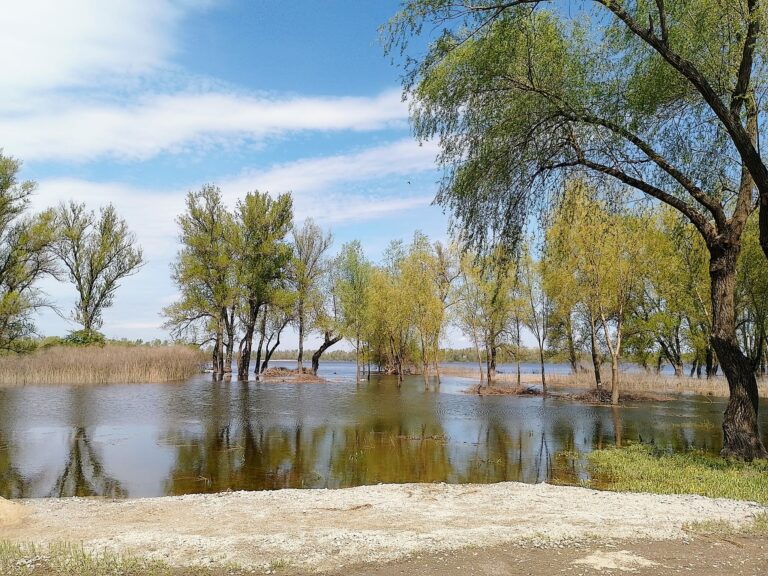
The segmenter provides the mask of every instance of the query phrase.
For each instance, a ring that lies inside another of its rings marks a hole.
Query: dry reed
[[[17,386],[41,384],[79,384],[84,385],[126,383],[142,383],[165,382],[186,379],[200,371],[204,358],[200,351],[180,345],[151,347],[143,346],[126,346],[113,344],[102,347],[54,347],[40,350],[31,354],[0,357],[0,386]]]
[[[619,379],[621,391],[628,392],[663,393],[690,393],[720,397],[729,397],[728,383],[724,377],[716,377],[711,379],[669,376],[651,373],[621,372]],[[588,371],[575,374],[547,374],[547,385],[552,388],[574,388],[587,390],[595,388],[594,372]],[[479,380],[479,370],[462,367],[441,367],[441,374],[475,379]],[[496,377],[495,383],[517,384],[517,373],[499,373]],[[541,374],[523,373],[521,377],[521,384],[541,384]],[[762,378],[758,383],[760,397],[768,397],[768,380]],[[610,369],[603,372],[603,387],[610,390]]]

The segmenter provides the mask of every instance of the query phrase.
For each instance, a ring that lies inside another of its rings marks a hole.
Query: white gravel
[[[82,543],[90,550],[108,550],[157,558],[179,565],[235,563],[260,569],[276,563],[309,570],[327,570],[358,563],[388,561],[419,553],[451,550],[469,546],[491,546],[511,544],[555,546],[567,543],[612,539],[673,539],[685,537],[683,524],[699,521],[724,520],[739,525],[768,509],[755,503],[681,495],[672,496],[602,492],[581,488],[540,484],[503,483],[487,485],[410,484],[370,486],[337,490],[287,490],[260,492],[232,492],[217,494],[113,501],[81,498],[24,500],[27,513],[17,524],[0,527],[0,538],[41,543],[65,540]]]

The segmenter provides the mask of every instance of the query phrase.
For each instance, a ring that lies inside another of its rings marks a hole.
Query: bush
[[[95,345],[104,347],[106,340],[104,335],[97,331],[83,329],[71,332],[64,338],[64,343],[68,345],[79,346],[88,346]]]

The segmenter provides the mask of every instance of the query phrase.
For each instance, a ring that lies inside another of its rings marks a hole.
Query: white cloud
[[[0,52],[4,55],[0,69],[0,91],[6,98],[17,97],[34,90],[76,87],[96,81],[102,84],[107,80],[119,76],[123,78],[150,73],[163,66],[174,53],[175,35],[183,16],[191,9],[200,8],[209,2],[194,0],[13,0],[3,2]]]
[[[65,160],[86,161],[106,157],[135,160],[146,159],[165,152],[176,152],[223,143],[258,142],[270,136],[299,131],[375,130],[405,124],[408,109],[401,101],[399,91],[391,90],[374,97],[311,98],[301,97],[278,99],[217,92],[146,96],[131,104],[99,104],[92,102],[74,105],[70,102],[50,103],[29,112],[8,114],[0,110],[0,131],[6,151],[24,160]]]
[[[259,189],[273,193],[292,191],[297,221],[310,217],[327,224],[370,219],[430,204],[435,191],[417,186],[412,190],[408,180],[434,170],[434,160],[437,149],[432,143],[420,146],[413,140],[407,139],[349,154],[298,160],[261,171],[249,171],[236,177],[224,178],[218,182],[230,207],[248,191]],[[94,208],[111,202],[137,234],[148,258],[167,260],[175,253],[177,232],[175,217],[183,211],[186,190],[162,190],[138,187],[116,182],[99,182],[69,178],[54,178],[41,181],[33,204],[37,210],[74,199]],[[378,193],[366,191],[375,187]]]

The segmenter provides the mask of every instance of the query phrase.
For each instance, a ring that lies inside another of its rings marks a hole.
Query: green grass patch
[[[27,543],[21,544],[0,540],[0,576],[242,576],[265,572],[261,570],[249,570],[233,564],[204,567],[175,567],[161,561],[107,552],[88,552],[81,546],[64,542],[44,546]],[[274,573],[287,564],[283,561],[278,561],[280,566],[270,567],[269,572]]]
[[[768,460],[749,463],[707,455],[698,451],[679,453],[658,450],[646,445],[632,445],[627,447],[598,450],[587,455],[591,478],[590,487],[615,491],[644,492],[663,494],[695,494],[711,497],[753,501],[768,505]]]

